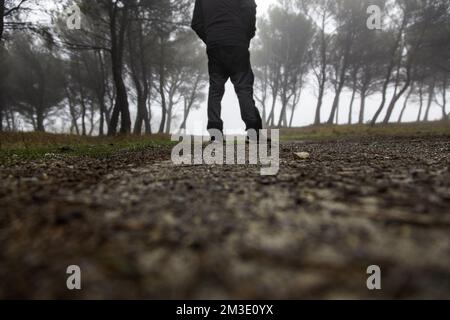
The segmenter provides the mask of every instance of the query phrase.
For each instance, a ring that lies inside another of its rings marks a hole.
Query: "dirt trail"
[[[274,177],[262,177],[255,166],[173,166],[169,160],[169,147],[152,148],[144,152],[123,154],[101,160],[54,157],[0,168],[1,185],[0,190],[0,298],[301,298],[450,298],[450,144],[448,138],[431,137],[427,138],[382,138],[282,144],[280,173]],[[66,288],[66,267],[73,263],[82,268],[82,292],[69,292]],[[366,267],[378,264],[382,270],[382,292],[369,292],[366,287]],[[294,152],[309,151],[311,159],[299,160]]]

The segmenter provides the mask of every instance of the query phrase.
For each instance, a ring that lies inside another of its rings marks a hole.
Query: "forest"
[[[0,131],[45,131],[83,135],[143,134],[180,132],[184,129],[191,113],[205,104],[208,85],[206,56],[203,44],[189,28],[194,1],[186,0],[82,0],[68,1],[0,0]],[[349,110],[347,123],[381,123],[402,122],[405,112],[415,112],[418,105],[417,121],[430,121],[430,108],[439,108],[443,120],[450,118],[450,111],[447,105],[447,94],[450,84],[450,3],[445,0],[280,0],[258,19],[258,31],[252,47],[252,60],[256,78],[255,99],[266,127],[295,127],[294,115],[302,113],[306,101],[302,92],[311,87],[315,93],[315,124],[335,124],[343,109]],[[374,30],[366,26],[370,15],[367,9],[374,5],[381,9],[381,27]],[[79,8],[81,28],[70,28],[70,20]],[[377,107],[368,108],[366,102],[369,97],[376,97]],[[333,96],[332,105],[326,105],[325,95]]]

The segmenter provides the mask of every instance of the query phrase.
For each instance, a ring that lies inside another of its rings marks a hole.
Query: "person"
[[[207,47],[208,64],[210,83],[208,102],[208,131],[219,131],[223,133],[223,122],[221,118],[221,104],[225,91],[225,85],[229,78],[233,84],[239,101],[241,116],[246,126],[246,132],[253,128],[258,134],[262,126],[262,120],[253,97],[254,74],[251,66],[249,49],[251,40],[255,37],[256,29],[256,5],[255,0],[196,0],[192,24],[192,28]]]

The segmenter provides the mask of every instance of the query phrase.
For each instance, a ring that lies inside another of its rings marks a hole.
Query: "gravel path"
[[[68,158],[49,155],[46,159],[0,167],[0,298],[232,298],[236,299],[361,298],[450,298],[450,144],[448,138],[429,137],[425,138],[380,138],[282,144],[280,173],[274,177],[263,177],[256,166],[172,166],[169,147],[160,147],[137,153],[121,153],[107,159]],[[66,290],[66,268],[74,263],[82,269],[82,291],[75,292]],[[371,265],[380,265],[382,272],[382,291],[369,291],[366,286],[366,268]],[[297,158],[295,152],[310,152],[311,158],[303,160]]]

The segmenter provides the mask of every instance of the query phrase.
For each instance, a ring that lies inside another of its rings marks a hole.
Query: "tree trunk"
[[[391,117],[396,104],[398,101],[407,90],[409,87],[411,83],[411,60],[410,60],[407,66],[407,75],[405,83],[399,93],[395,94],[390,103],[387,110],[387,113],[383,122],[385,124],[389,123]]]
[[[443,120],[450,120],[450,113],[448,116],[446,110],[447,101],[446,97],[447,89],[447,79],[446,77],[443,81],[442,96],[443,102],[442,106],[443,116]]]
[[[151,93],[147,102],[148,106],[147,105],[148,117],[148,132],[145,133],[150,134],[152,133],[151,124],[152,118],[152,114]]]
[[[315,119],[314,124],[319,126],[321,123],[321,111],[323,103],[323,98],[325,91],[325,87],[327,79],[326,69],[327,63],[327,53],[326,34],[325,30],[326,20],[326,13],[324,12],[322,16],[321,29],[321,69],[319,77],[318,76],[319,90],[318,99],[316,107]]]
[[[4,131],[3,130],[3,121],[4,109],[5,109],[4,107],[2,95],[2,92],[0,92],[0,132]]]
[[[401,61],[401,57],[400,57],[397,68],[396,75],[394,91],[391,101],[389,105],[384,119],[383,122],[385,124],[389,123],[393,111],[395,106],[395,105],[396,102],[394,104],[393,101],[397,101],[396,99],[398,92],[398,88],[400,84],[400,75]]]
[[[300,88],[299,92],[294,94],[292,106],[292,111],[289,123],[289,127],[292,128],[293,124],[294,115],[301,97],[302,91]],[[295,88],[294,89],[295,91]]]
[[[340,97],[341,94],[345,84],[347,68],[348,68],[349,56],[352,45],[352,39],[353,35],[350,33],[348,34],[347,34],[345,51],[342,59],[342,63],[340,72],[339,81],[335,97],[333,103],[331,113],[328,122],[328,124],[332,125],[337,111],[339,107]]]
[[[11,116],[10,113],[12,113],[11,110],[10,112],[6,112],[5,114],[6,122],[6,129],[11,132],[12,131],[14,131],[14,121],[13,123],[14,119],[10,120]]]
[[[419,112],[417,120],[417,122],[419,122],[421,121],[423,105],[423,83],[421,83],[419,91],[419,99],[420,103]]]
[[[326,75],[325,72],[322,76],[322,78],[319,85],[319,90],[318,99],[316,107],[315,118],[314,124],[316,125],[320,125],[321,123],[321,111],[323,102],[323,98],[325,90],[326,79]]]
[[[287,121],[286,116],[287,110],[288,98],[285,96],[283,96],[281,100],[282,100],[282,108],[280,114],[279,122],[278,123],[278,127],[280,128],[284,126],[287,126]]]
[[[82,136],[86,136],[86,125],[85,121],[86,115],[86,108],[84,96],[83,91],[80,87],[80,95],[82,111],[82,116],[81,114],[82,122]]]
[[[271,113],[270,111],[269,117],[267,121],[270,126],[270,127],[274,127],[275,123],[275,108],[277,100],[277,98],[278,94],[276,94],[272,93],[272,100]]]
[[[121,115],[121,123],[120,134],[127,134],[131,132],[131,122],[128,101],[128,97],[122,73],[123,69],[123,57],[125,33],[128,19],[128,8],[126,4],[122,9],[122,17],[119,26],[119,31],[117,34],[117,23],[116,25],[117,17],[118,5],[114,3],[110,5],[114,8],[112,8],[110,25],[111,45],[112,73],[116,90],[116,99],[110,126],[109,131],[109,135],[114,135],[117,133],[117,129],[119,114]]]
[[[183,120],[180,126],[180,132],[182,132],[186,130],[187,120],[189,112],[187,99],[185,97],[184,101],[183,116]]]
[[[382,94],[382,99],[381,103],[374,116],[371,122],[372,125],[375,125],[380,115],[383,110],[386,103],[387,88],[389,83],[392,70],[393,69],[389,69],[388,74],[383,85]]]
[[[91,103],[90,108],[90,114],[89,119],[90,125],[89,132],[89,136],[92,136],[93,133],[95,128],[95,110],[94,103]]]
[[[424,121],[427,122],[429,121],[429,115],[434,96],[435,81],[433,79],[433,81],[429,86],[428,99],[427,108],[425,114]]]
[[[104,96],[101,98],[99,98],[100,120],[99,118],[99,136],[103,136],[105,131],[104,129],[105,117],[105,107]]]
[[[120,112],[119,108],[115,105],[112,112],[108,134],[109,136],[113,136],[117,134],[117,129]]]
[[[270,86],[272,98],[271,112],[270,110],[269,116],[267,120],[267,124],[271,127],[275,127],[275,109],[278,97],[278,95],[280,87],[280,75],[281,71],[279,67],[277,66],[278,70],[276,70],[276,76],[275,80],[271,84]]]
[[[403,117],[407,107],[408,102],[414,90],[414,85],[411,85],[411,87],[408,94],[407,95],[405,99],[404,104],[399,117],[398,122],[399,124],[402,123]]]
[[[166,134],[170,134],[171,128],[172,119],[173,113],[172,115],[173,109],[173,102],[171,101],[169,103],[167,115],[166,125],[165,132]],[[169,99],[171,100],[173,99]]]
[[[111,118],[110,131],[109,135],[115,135],[117,132],[117,127],[120,113],[121,117],[121,125],[120,134],[128,134],[131,130],[131,121],[128,106],[128,101],[126,89],[121,73],[121,71],[117,70],[117,64],[112,68],[116,69],[113,71],[115,84],[117,88],[117,95],[112,117]]]
[[[260,100],[259,101],[262,107],[262,120],[265,128],[267,125],[267,117],[266,102],[267,98],[268,74],[268,69],[267,64],[264,68],[263,82],[263,86],[261,90],[262,92],[262,96]]]
[[[1,101],[0,102],[0,132],[3,132],[3,107]]]
[[[9,113],[11,112],[5,112],[4,117],[5,115],[6,125],[6,130],[11,132],[12,130],[13,132],[13,126],[11,124],[12,121],[10,119],[10,115]]]
[[[112,127],[112,123],[114,108],[115,102],[114,104],[115,98],[115,88],[113,84],[111,89],[106,89],[106,93],[108,101],[108,106],[105,105],[105,118],[107,126],[108,132],[108,136],[110,132]],[[117,125],[117,121],[115,126],[114,127],[116,131]]]
[[[391,117],[396,104],[403,94],[405,93],[409,86],[409,82],[407,82],[400,92],[394,97],[389,106],[387,112],[386,116],[383,122],[385,124],[389,123]]]
[[[164,133],[166,122],[167,111],[166,98],[164,90],[165,86],[165,54],[164,39],[161,35],[160,40],[160,52],[161,54],[159,66],[159,91],[161,98],[161,109],[162,115],[159,129],[159,133]]]
[[[0,0],[0,20],[1,18],[0,25],[0,52],[0,63],[2,62],[4,58],[3,57],[5,49],[4,50],[3,44],[1,38],[3,31],[3,22],[4,4],[4,0]],[[0,91],[0,132],[4,131],[3,130],[3,113],[5,109],[2,91]]]
[[[348,124],[352,124],[352,118],[353,108],[356,92],[356,85],[354,84],[352,95],[351,102],[350,101],[349,111]]]
[[[262,105],[261,103],[262,107],[262,120],[265,128],[267,125],[267,113],[265,101]]]
[[[129,108],[127,92],[122,73],[123,69],[123,55],[124,47],[125,33],[127,26],[128,15],[128,10],[125,6],[122,16],[121,27],[119,34],[119,41],[118,52],[119,56],[117,60],[115,68],[118,85],[117,94],[118,98],[120,102],[121,112],[121,125],[120,134],[127,134],[131,133],[131,120]]]
[[[297,106],[295,105],[292,106],[292,111],[289,123],[289,128],[292,128],[294,116],[296,109]]]
[[[36,113],[36,131],[41,132],[45,132],[44,121],[44,116],[42,112],[39,107]]]
[[[335,123],[337,125],[339,125],[339,116],[340,106],[338,102],[336,110]]]
[[[143,58],[144,53],[144,47],[141,23],[139,20],[139,14],[135,11],[136,28],[129,28],[128,36],[129,62],[132,80],[137,94],[137,113],[133,133],[137,135],[142,135],[142,127],[145,122],[145,132],[148,133],[149,127],[148,129],[149,124],[147,107],[148,91],[147,71],[146,64]],[[133,38],[133,34],[137,39],[138,46],[134,43],[136,38]]]
[[[103,136],[105,132],[104,123],[105,125],[105,116],[106,108],[105,104],[106,84],[106,78],[105,67],[103,59],[102,52],[101,51],[97,51],[97,56],[100,66],[101,74],[102,78],[101,87],[99,91],[98,92],[98,97],[97,97],[99,105],[100,112],[99,129],[99,136]]]
[[[170,134],[172,122],[173,114],[173,108],[176,103],[175,103],[174,99],[178,86],[177,81],[179,80],[174,80],[174,82],[171,86],[168,96],[168,102],[167,117],[165,131],[163,131],[167,134]]]
[[[342,84],[340,84],[336,92],[335,97],[333,102],[332,107],[331,113],[329,118],[327,124],[332,125],[334,122],[336,117],[337,119],[338,117],[338,111],[340,99],[340,97],[343,87],[343,81]]]
[[[144,124],[144,130],[145,134],[150,134],[151,132],[149,117],[147,107],[147,94],[145,93],[141,93],[141,94],[138,98],[137,109],[138,107],[138,116],[137,116],[134,130],[134,134],[140,135],[142,132],[142,127]]]
[[[346,58],[344,56],[344,60],[342,65],[342,69],[340,73],[339,79],[339,83],[336,92],[335,97],[333,102],[330,116],[327,123],[330,125],[334,124],[335,117],[339,117],[335,114],[339,114],[335,111],[337,111],[339,107],[340,97],[341,94],[345,83],[345,78],[347,66]]]
[[[141,90],[139,88],[137,95],[137,113],[135,121],[134,126],[133,134],[137,135],[141,135],[142,133],[142,128],[144,119],[143,118],[142,108],[146,108],[146,101],[143,101]]]
[[[138,131],[136,131],[136,126],[135,129],[135,134],[141,134],[142,128],[142,124],[144,124],[145,132],[147,134],[151,133],[150,123],[149,118],[147,107],[148,93],[148,87],[144,85],[144,90],[138,98],[138,110],[140,121],[138,125]]]
[[[5,5],[5,0],[0,0],[0,44],[2,43],[4,30],[4,23]]]
[[[393,70],[394,70],[396,59],[396,53],[398,50],[402,38],[403,32],[407,22],[407,15],[405,14],[399,31],[394,46],[392,47],[391,58],[390,64],[389,64],[386,75],[382,90],[382,101],[373,118],[371,122],[372,125],[375,125],[380,115],[383,110],[386,103],[386,97],[388,86],[390,82]]]
[[[363,90],[360,95],[361,100],[360,105],[359,121],[357,122],[360,124],[364,124],[365,108],[366,96],[366,92],[367,91]]]
[[[142,135],[142,127],[145,123],[145,133],[147,134],[151,130],[150,127],[148,112],[147,108],[148,90],[147,86],[142,87],[138,80],[134,79],[136,91],[137,91],[137,115],[136,119],[133,133],[137,135]]]
[[[190,95],[188,99],[185,96],[184,103],[184,114],[182,123],[180,127],[180,131],[186,129],[187,124],[187,120],[192,107],[194,105],[196,93],[201,80],[201,74],[199,73],[196,78],[196,80],[193,87]]]
[[[136,135],[141,135],[142,131],[142,127],[144,119],[144,114],[146,111],[146,98],[144,95],[143,91],[135,65],[131,56],[130,59],[130,66],[132,78],[135,88],[137,95],[137,113],[133,133]]]
[[[85,104],[83,98],[82,100],[82,117],[81,115],[82,121],[82,136],[86,136],[86,126],[85,121],[86,113],[86,109]]]
[[[71,118],[71,133],[73,133],[73,129],[75,129],[77,135],[79,135],[79,130],[77,122],[76,112],[75,110],[75,106],[72,99],[70,90],[66,87],[66,89],[65,89],[68,101],[69,107],[69,111]]]
[[[17,131],[16,120],[14,112],[15,111],[9,110],[9,114],[10,114],[9,116],[11,120],[10,121],[10,131]]]

